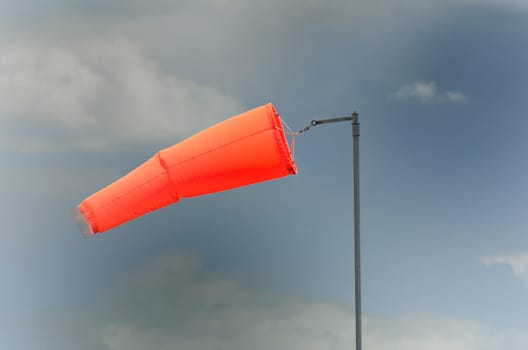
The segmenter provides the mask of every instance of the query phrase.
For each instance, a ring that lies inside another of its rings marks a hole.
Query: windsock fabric
[[[284,133],[280,118],[273,105],[268,103],[214,125],[172,146],[162,150],[128,174],[82,201],[75,209],[76,220],[79,224],[84,235],[89,236],[109,230],[119,225],[145,214],[176,202],[180,199],[213,193],[298,173]]]

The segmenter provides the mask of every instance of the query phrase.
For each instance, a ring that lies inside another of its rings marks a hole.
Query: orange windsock
[[[212,193],[294,174],[297,170],[287,143],[280,118],[273,105],[269,103],[214,125],[172,146],[158,152],[144,163],[123,177],[85,199],[75,208],[76,218],[84,235],[89,236],[106,231],[135,218],[178,201],[179,199]]]

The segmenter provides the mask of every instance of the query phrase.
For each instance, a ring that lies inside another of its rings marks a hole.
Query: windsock
[[[181,198],[187,198],[226,190],[278,178],[298,173],[288,146],[280,117],[272,104],[268,103],[214,125],[174,145],[159,151],[152,157],[126,175],[83,200],[74,210],[76,220],[85,236],[90,236],[107,231],[117,226],[143,215],[176,202]]]

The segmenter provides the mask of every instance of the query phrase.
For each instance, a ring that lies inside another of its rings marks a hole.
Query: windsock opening
[[[273,124],[275,128],[279,130],[278,135],[279,139],[277,143],[279,145],[280,151],[285,159],[291,174],[297,174],[297,168],[294,162],[293,153],[290,148],[286,138],[283,124],[281,119],[276,109],[272,103],[268,103],[266,106],[268,110],[268,113],[272,119]]]

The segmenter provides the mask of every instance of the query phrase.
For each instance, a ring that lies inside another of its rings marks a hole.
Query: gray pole
[[[362,350],[362,333],[361,310],[361,287],[360,254],[360,219],[359,174],[359,130],[358,113],[354,112],[352,116],[353,155],[353,170],[354,192],[354,252],[355,274],[355,324],[356,330],[355,334],[356,344],[356,350]]]
[[[312,120],[310,124],[295,134],[300,134],[306,132],[312,127],[322,124],[332,123],[346,121],[352,121],[353,153],[353,172],[354,194],[354,253],[355,275],[355,324],[356,328],[355,332],[356,344],[356,350],[362,350],[362,344],[361,299],[361,283],[360,260],[360,217],[359,184],[359,128],[358,113],[354,111],[351,116],[319,120]]]

